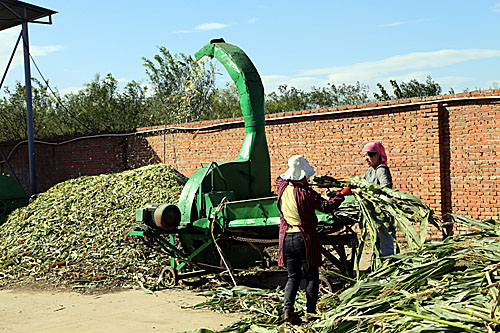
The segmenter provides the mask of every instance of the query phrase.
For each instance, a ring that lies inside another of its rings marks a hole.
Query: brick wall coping
[[[269,122],[280,121],[286,119],[292,119],[310,117],[319,117],[328,115],[343,114],[372,111],[383,110],[394,108],[400,108],[412,106],[423,105],[448,103],[452,102],[472,100],[483,100],[487,99],[492,100],[500,100],[500,95],[488,95],[484,96],[478,96],[460,97],[441,99],[435,98],[437,99],[397,104],[387,104],[387,105],[380,103],[375,106],[367,106],[372,104],[359,105],[321,109],[316,109],[300,111],[286,112],[266,115],[266,123]],[[152,133],[167,130],[200,131],[205,130],[210,130],[232,125],[239,125],[244,123],[243,120],[226,121],[222,120],[213,120],[197,122],[199,124],[209,122],[217,122],[217,123],[209,125],[195,127],[193,126],[186,127],[174,126],[159,126],[139,128],[133,134],[141,134]],[[318,110],[336,110],[338,111],[312,112]],[[284,117],[283,114],[289,114]],[[299,114],[291,114],[293,113],[301,113]],[[242,117],[237,118],[242,119]],[[190,123],[194,125],[195,123]]]
[[[279,121],[279,120],[288,119],[302,118],[309,117],[318,117],[327,115],[338,114],[344,114],[362,112],[384,110],[394,108],[402,108],[406,107],[423,105],[436,104],[448,103],[452,102],[468,100],[483,100],[487,99],[494,100],[500,100],[500,95],[498,96],[467,97],[458,98],[440,99],[426,101],[416,102],[397,104],[383,105],[377,104],[377,106],[364,107],[361,104],[361,108],[357,108],[344,110],[341,109],[345,107],[338,107],[339,111],[315,112],[311,112],[317,110],[324,110],[326,109],[317,109],[302,111],[294,111],[297,112],[310,112],[296,115],[282,116],[274,118],[266,118],[266,122]],[[331,110],[336,108],[327,108],[326,110]],[[360,105],[354,106],[356,107]]]

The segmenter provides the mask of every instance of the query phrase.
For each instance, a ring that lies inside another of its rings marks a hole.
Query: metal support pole
[[[22,26],[22,30],[24,45],[24,57],[25,79],[26,100],[27,108],[27,124],[28,146],[29,161],[30,183],[30,196],[36,194],[36,183],[35,160],[34,132],[32,100],[31,77],[30,64],[29,45],[28,30],[28,25],[27,21],[23,21]]]

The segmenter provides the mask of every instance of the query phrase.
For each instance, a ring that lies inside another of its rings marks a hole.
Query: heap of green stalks
[[[359,213],[358,223],[360,232],[359,238],[360,242],[357,251],[357,261],[358,273],[360,260],[367,239],[369,239],[373,251],[372,264],[372,268],[380,266],[382,260],[380,244],[377,238],[377,232],[385,226],[394,239],[397,240],[397,229],[405,236],[406,244],[410,249],[416,249],[421,248],[427,237],[429,224],[433,225],[440,230],[439,224],[436,221],[433,211],[416,196],[384,186],[377,185],[366,181],[358,176],[351,176],[343,181],[343,185],[354,184],[355,188],[351,190],[355,198],[355,203],[350,204],[357,206]],[[400,253],[400,244],[396,240],[395,244],[397,253]],[[418,226],[419,231],[416,230],[415,226]]]
[[[493,221],[479,222],[463,216],[453,216],[456,223],[466,223],[473,232],[449,237],[443,241],[424,243],[420,249],[396,255],[384,261],[379,268],[362,276],[356,283],[336,294],[330,294],[321,297],[318,305],[322,318],[293,327],[282,322],[282,292],[278,290],[272,291],[235,289],[223,292],[215,290],[208,293],[209,299],[200,306],[221,310],[243,311],[250,316],[227,327],[223,331],[285,332],[289,330],[315,332],[496,332],[500,330],[499,288],[500,282],[500,223]],[[303,293],[295,305],[300,312],[304,310]]]
[[[76,288],[83,291],[101,287],[108,289],[140,286],[154,289],[159,272],[166,262],[162,262],[165,258],[129,236],[129,231],[135,226],[135,210],[155,202],[177,203],[179,197],[187,178],[172,167],[164,164],[157,164],[118,173],[75,178],[57,184],[44,193],[40,193],[28,206],[14,210],[4,224],[0,226],[0,287],[9,285],[38,283],[60,288]]]

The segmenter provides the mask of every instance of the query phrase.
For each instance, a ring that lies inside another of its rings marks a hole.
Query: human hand
[[[329,189],[327,189],[325,193],[327,197],[328,196],[330,198],[332,198],[336,196],[337,195],[337,191]]]
[[[354,194],[351,191],[351,190],[350,186],[347,187],[341,190],[341,193],[345,196],[351,196]]]

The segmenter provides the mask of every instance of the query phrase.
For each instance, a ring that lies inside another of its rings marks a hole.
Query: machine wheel
[[[178,277],[177,272],[172,266],[165,266],[162,270],[159,276],[159,284],[165,287],[172,287],[176,285],[178,281]]]
[[[320,274],[319,279],[319,295],[331,294],[335,292],[334,287],[332,283],[326,275]]]

